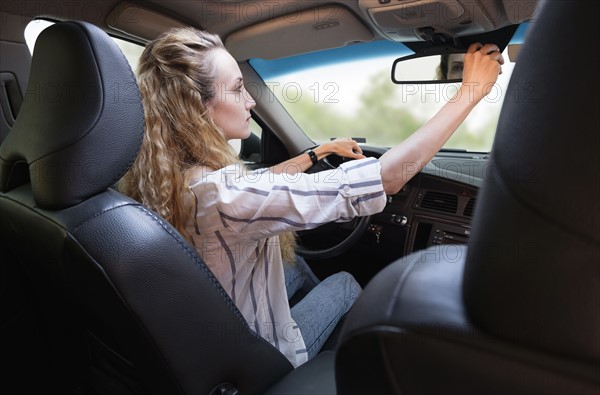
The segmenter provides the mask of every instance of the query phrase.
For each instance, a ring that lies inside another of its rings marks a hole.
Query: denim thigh
[[[343,315],[348,311],[362,291],[360,286],[351,274],[344,272],[339,272],[327,278],[314,287],[308,294],[291,309],[292,317],[299,327],[306,345],[309,359],[314,357],[321,349]]]
[[[285,263],[283,264],[287,297],[289,301],[295,293],[301,289],[307,293],[315,287],[320,282],[314,274],[306,262],[302,257],[298,256],[297,255],[295,264],[289,264]]]

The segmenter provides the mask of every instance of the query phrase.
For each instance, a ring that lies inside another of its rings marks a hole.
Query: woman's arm
[[[498,47],[494,44],[483,45],[476,43],[470,46],[465,57],[465,65],[462,84],[456,95],[431,119],[403,142],[387,151],[380,159],[382,168],[381,173],[384,189],[387,194],[397,193],[401,188],[429,162],[456,130],[479,101],[488,94],[496,81],[504,61]],[[356,159],[364,158],[362,151],[356,142],[349,138],[339,138],[312,149],[319,160],[334,153],[340,156]],[[279,174],[283,173],[292,174],[307,171],[313,164],[309,154],[302,154],[270,168],[272,172]]]
[[[359,161],[349,161],[341,164],[338,168],[313,174],[299,173],[292,175],[286,173],[276,174],[267,169],[251,171],[236,164],[214,171],[203,168],[196,168],[190,174],[190,188],[192,192],[196,232],[202,234],[218,231],[223,232],[233,232],[246,239],[257,240],[270,237],[280,233],[314,228],[333,221],[348,221],[357,216],[363,216],[380,212],[385,207],[386,199],[381,179],[381,163],[375,158],[366,158]]]
[[[336,154],[340,156],[355,159],[360,159],[365,158],[358,144],[350,138],[337,138],[337,139],[323,144],[313,149],[314,152],[319,160],[331,154]],[[312,160],[308,154],[304,153],[279,164],[271,167],[270,170],[277,174],[285,173],[290,174],[294,174],[308,170],[309,168],[313,166]]]
[[[496,81],[504,61],[498,47],[493,44],[482,45],[477,43],[470,46],[466,55],[463,82],[456,95],[446,103],[438,113],[408,138],[401,143],[387,151],[380,159],[382,181],[386,194],[395,194],[415,175],[429,162],[456,130],[475,106],[488,94]]]

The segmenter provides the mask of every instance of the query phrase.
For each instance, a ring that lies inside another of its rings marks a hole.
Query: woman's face
[[[215,80],[216,88],[216,95],[211,101],[208,106],[208,111],[216,125],[220,127],[228,140],[233,139],[245,139],[250,135],[250,131],[249,127],[251,115],[250,110],[255,107],[256,103],[245,89],[243,83],[242,75],[238,65],[234,58],[225,50],[221,49],[216,49],[213,55],[216,72],[216,76]]]
[[[464,58],[465,54],[450,54],[448,61],[448,79],[459,79],[463,78]]]

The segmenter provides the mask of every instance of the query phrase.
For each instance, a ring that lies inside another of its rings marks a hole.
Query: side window
[[[120,48],[129,62],[131,67],[134,72],[137,68],[139,59],[144,49],[144,46],[113,37],[112,38]],[[54,22],[42,19],[35,19],[28,24],[25,30],[25,39],[31,53],[33,54],[35,42],[39,34],[46,28],[54,24]]]
[[[262,127],[252,118],[251,117],[250,124],[250,128],[251,132],[257,136],[260,140],[262,137]]]
[[[232,140],[231,142],[238,153],[241,159],[248,163],[250,165],[260,163],[262,160],[262,127],[251,117],[250,124],[250,128],[251,134],[246,140]]]

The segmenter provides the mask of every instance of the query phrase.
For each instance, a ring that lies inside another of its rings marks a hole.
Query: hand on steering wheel
[[[299,244],[296,249],[297,254],[307,259],[317,260],[330,258],[339,255],[347,250],[360,239],[370,224],[371,216],[356,217],[355,222],[353,228],[347,236],[340,242],[332,246],[325,248],[313,248]],[[338,166],[334,166],[330,161],[323,157],[316,165],[314,165],[306,172],[311,174],[322,171],[335,169]],[[319,227],[314,230],[304,231],[298,232],[300,235],[318,231]],[[323,227],[330,226],[328,224],[321,226]]]

